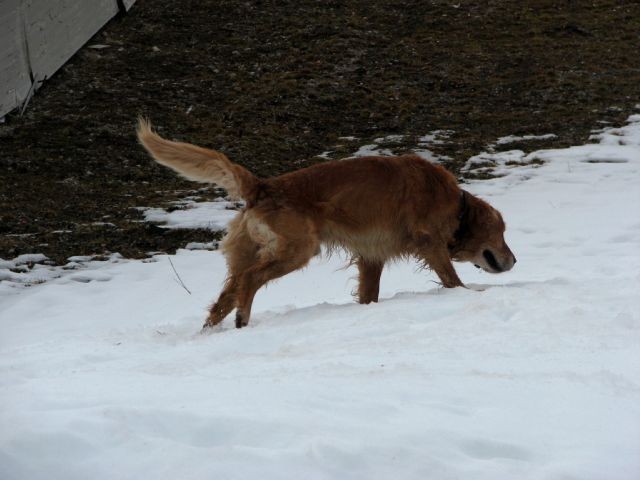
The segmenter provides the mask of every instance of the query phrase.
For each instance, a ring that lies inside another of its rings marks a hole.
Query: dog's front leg
[[[465,287],[463,283],[458,276],[448,254],[446,247],[432,247],[425,251],[421,252],[420,256],[426,265],[435,271],[445,288]]]
[[[372,302],[378,302],[380,279],[384,265],[382,262],[375,260],[366,260],[359,256],[357,262],[359,273],[358,301],[362,304],[368,304]]]

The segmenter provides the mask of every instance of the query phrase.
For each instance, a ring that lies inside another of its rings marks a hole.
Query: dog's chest
[[[340,247],[358,256],[368,259],[381,261],[383,262],[389,259],[403,255],[406,249],[400,237],[397,233],[391,231],[379,229],[372,229],[365,231],[355,232],[351,232],[345,229],[330,226],[323,229],[321,236],[321,242],[331,249]]]

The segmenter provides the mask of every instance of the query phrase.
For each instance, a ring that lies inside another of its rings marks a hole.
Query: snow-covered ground
[[[215,231],[224,229],[229,222],[237,213],[238,209],[236,203],[218,199],[217,201],[205,202],[196,202],[192,200],[181,202],[176,202],[180,208],[169,212],[161,208],[146,208],[142,209],[146,221],[160,223],[166,228],[196,228],[209,229]]]
[[[209,335],[198,334],[208,303],[217,295],[226,270],[219,252],[182,250],[170,259],[192,294],[180,287],[167,255],[156,256],[152,262],[126,261],[83,262],[83,268],[28,288],[5,279],[0,290],[0,479],[291,479],[579,479],[634,480],[640,478],[640,114],[625,127],[600,132],[597,144],[530,153],[483,154],[484,161],[470,160],[469,169],[494,167],[502,177],[465,186],[499,208],[508,222],[507,239],[519,262],[513,271],[495,277],[464,265],[458,267],[462,280],[485,291],[438,288],[434,275],[407,264],[394,265],[383,273],[380,304],[363,306],[352,303],[355,271],[342,269],[342,259],[320,260],[258,292],[250,328],[235,330],[231,318]]]

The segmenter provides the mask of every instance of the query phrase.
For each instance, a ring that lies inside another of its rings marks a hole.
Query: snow
[[[450,160],[451,158],[445,155],[436,154],[427,147],[431,145],[441,145],[447,143],[450,137],[454,132],[450,130],[436,130],[428,134],[422,136],[418,138],[418,148],[414,149],[413,153],[424,159],[433,163],[438,163],[445,160]]]
[[[42,254],[23,254],[16,257],[13,261],[14,265],[21,265],[29,263],[36,263],[45,261],[48,258]]]
[[[544,140],[556,138],[556,134],[544,134],[540,135],[525,135],[521,136],[511,135],[503,137],[498,138],[498,140],[494,143],[497,145],[501,145],[511,143],[524,141],[539,140]]]
[[[250,327],[236,331],[232,317],[208,335],[198,334],[208,305],[220,290],[226,268],[219,252],[180,250],[175,256],[157,255],[150,261],[95,261],[41,285],[17,288],[5,280],[0,289],[0,479],[198,479],[297,478],[320,479],[601,479],[634,480],[640,477],[640,219],[637,212],[640,196],[640,118],[633,117],[625,127],[601,130],[592,144],[513,156],[507,152],[491,157],[504,176],[464,185],[499,208],[507,221],[507,241],[519,260],[512,272],[494,276],[465,265],[456,266],[462,279],[475,289],[440,289],[434,275],[401,262],[383,272],[380,304],[363,306],[353,303],[354,269],[343,269],[344,258],[316,259],[306,270],[292,274],[258,292]],[[180,287],[169,258],[192,295]]]
[[[447,143],[454,132],[450,130],[435,130],[427,134],[417,137],[417,147],[412,150],[413,153],[428,161],[436,163],[446,160],[450,160],[449,156],[436,154],[427,147],[431,145],[441,145]],[[390,156],[395,153],[389,148],[383,148],[379,145],[401,144],[409,139],[409,141],[414,138],[406,135],[391,134],[383,137],[373,138],[372,143],[366,144],[361,146],[347,158],[361,157],[366,156]],[[335,150],[329,150],[314,156],[326,160],[331,158]],[[352,142],[358,140],[358,137],[350,136],[341,136],[337,139]],[[336,145],[336,147],[341,147],[344,145]]]
[[[516,171],[519,177],[529,178],[540,165],[530,162],[539,161],[552,162],[555,169],[570,169],[572,164],[576,162],[599,163],[638,163],[638,147],[640,143],[640,114],[629,116],[627,125],[619,128],[604,128],[589,138],[600,142],[561,149],[552,149],[540,150],[527,154],[521,150],[511,150],[497,153],[489,152],[483,152],[470,158],[464,168],[465,171],[477,173],[489,173],[500,176],[508,175]],[[604,166],[605,174],[610,171],[610,167]],[[551,174],[551,170],[547,167],[544,172]]]
[[[419,142],[424,145],[429,144],[442,144],[446,143],[450,137],[454,132],[451,130],[435,130],[430,133],[419,137]]]
[[[388,135],[384,137],[375,138],[373,141],[378,144],[383,143],[398,143],[402,142],[405,138],[405,135],[398,135],[392,134],[394,135]]]
[[[440,145],[446,143],[453,132],[449,130],[436,130],[425,135],[418,137],[417,148],[413,149],[413,153],[428,161],[437,163],[443,160],[449,160],[450,157],[443,155],[437,155],[427,147],[431,145]],[[390,156],[394,154],[389,148],[381,148],[379,144],[389,144],[400,143],[406,139],[406,135],[388,135],[384,137],[375,138],[372,144],[367,144],[362,146],[348,158],[368,156]],[[324,155],[332,152],[325,152],[317,156],[324,158],[329,158]],[[342,138],[355,138],[353,137],[339,137]]]
[[[384,148],[380,148],[377,143],[369,144],[361,146],[358,150],[351,155],[351,157],[377,156],[379,155],[384,156],[390,156],[394,154],[391,150]]]
[[[208,229],[214,231],[222,230],[237,213],[238,207],[236,203],[220,199],[210,202],[197,202],[193,201],[177,202],[181,208],[168,212],[164,209],[160,208],[144,208],[143,213],[146,221],[157,223],[164,228],[195,228]]]
[[[321,153],[315,156],[326,160],[332,159],[331,158],[331,154],[334,152],[330,150],[331,151],[326,151]]]
[[[440,162],[443,157],[448,158],[449,157],[441,156],[436,154],[432,151],[428,149],[424,148],[418,148],[413,150],[413,153],[425,160],[430,161],[428,162],[436,163]]]

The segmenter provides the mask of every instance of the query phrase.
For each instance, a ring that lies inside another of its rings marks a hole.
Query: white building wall
[[[119,12],[118,0],[0,0],[0,117],[23,104],[29,95],[51,76],[104,25]],[[119,3],[128,10],[136,0],[125,0]]]

